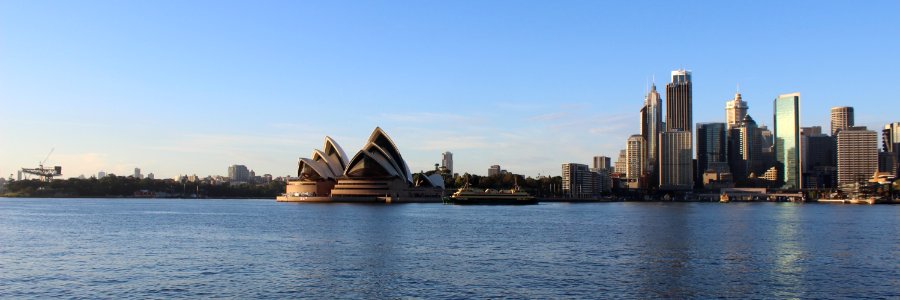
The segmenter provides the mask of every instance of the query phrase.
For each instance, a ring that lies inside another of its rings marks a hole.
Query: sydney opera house
[[[322,150],[315,149],[309,158],[299,158],[297,178],[289,180],[285,194],[276,198],[278,201],[291,202],[440,202],[444,187],[443,178],[437,174],[426,176],[420,173],[414,183],[414,177],[391,138],[381,128],[376,127],[361,150],[350,159],[343,150],[331,137],[326,137]]]

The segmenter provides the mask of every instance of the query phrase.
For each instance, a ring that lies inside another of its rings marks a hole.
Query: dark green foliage
[[[284,182],[273,181],[268,183],[253,185],[249,184],[231,185],[227,183],[217,184],[198,182],[183,182],[170,179],[137,179],[132,177],[108,176],[100,179],[81,179],[73,178],[65,180],[54,180],[48,183],[37,180],[22,180],[9,182],[5,187],[4,196],[23,197],[133,197],[137,195],[153,195],[161,197],[195,197],[218,198],[273,198],[284,192],[285,186]]]

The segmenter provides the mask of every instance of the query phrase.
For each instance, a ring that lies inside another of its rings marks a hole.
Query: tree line
[[[114,176],[108,176],[98,179],[94,178],[86,179],[73,178],[67,179],[56,179],[50,182],[44,182],[36,179],[11,181],[6,184],[1,195],[8,197],[162,197],[185,198],[272,198],[283,193],[285,189],[285,182],[275,181],[263,184],[248,184],[232,185],[228,183],[219,183],[178,181],[171,179],[140,179],[132,177]]]

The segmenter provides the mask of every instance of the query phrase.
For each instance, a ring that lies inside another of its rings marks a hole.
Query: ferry
[[[467,183],[447,199],[449,203],[461,205],[473,204],[492,205],[521,205],[538,204],[537,199],[526,192],[520,190],[517,184],[512,190],[492,190],[494,189],[478,190],[470,187]]]

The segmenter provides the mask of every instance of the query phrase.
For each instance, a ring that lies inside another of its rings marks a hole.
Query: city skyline
[[[771,100],[781,93],[802,92],[801,127],[818,126],[829,128],[830,107],[854,106],[856,125],[878,129],[897,120],[883,109],[895,101],[880,95],[897,93],[899,41],[879,37],[897,35],[898,28],[888,13],[899,4],[891,2],[844,5],[827,3],[812,9],[800,4],[728,4],[628,4],[612,14],[599,4],[557,6],[533,3],[514,7],[500,24],[495,18],[510,5],[498,3],[432,7],[421,3],[402,13],[396,3],[356,10],[337,4],[272,3],[261,6],[226,5],[202,17],[189,12],[204,8],[198,4],[125,4],[113,6],[67,2],[50,7],[32,2],[0,5],[0,49],[8,59],[0,59],[0,125],[5,146],[0,149],[0,173],[4,178],[24,167],[35,167],[51,148],[56,148],[47,165],[62,165],[64,178],[95,174],[100,170],[125,176],[138,167],[163,179],[182,174],[222,174],[225,167],[235,164],[253,165],[258,174],[295,174],[296,160],[321,143],[321,136],[328,132],[351,148],[360,148],[368,128],[380,126],[391,132],[413,172],[432,169],[444,151],[454,153],[454,172],[480,174],[496,163],[513,173],[529,175],[559,175],[561,162],[589,163],[593,156],[615,157],[629,136],[641,133],[637,117],[650,83],[679,68],[693,71],[693,126],[700,122],[725,122],[725,100],[733,97],[739,83],[741,96],[758,124],[773,127]],[[610,26],[648,13],[660,17],[677,10],[682,28],[697,36],[668,36],[664,21],[647,18],[648,23],[631,29],[609,30]],[[630,54],[646,37],[672,49]],[[784,52],[776,44],[791,40],[796,51]],[[245,12],[259,24],[234,23]],[[831,21],[840,16],[859,21],[852,24],[835,24]],[[326,112],[313,114],[303,111],[311,106]],[[172,24],[160,24],[175,9]],[[775,25],[757,21],[765,19],[784,20]],[[468,14],[474,5],[486,13]],[[335,26],[329,16],[348,22]],[[349,117],[350,121],[337,123],[332,120]],[[830,84],[839,77],[843,84]]]

